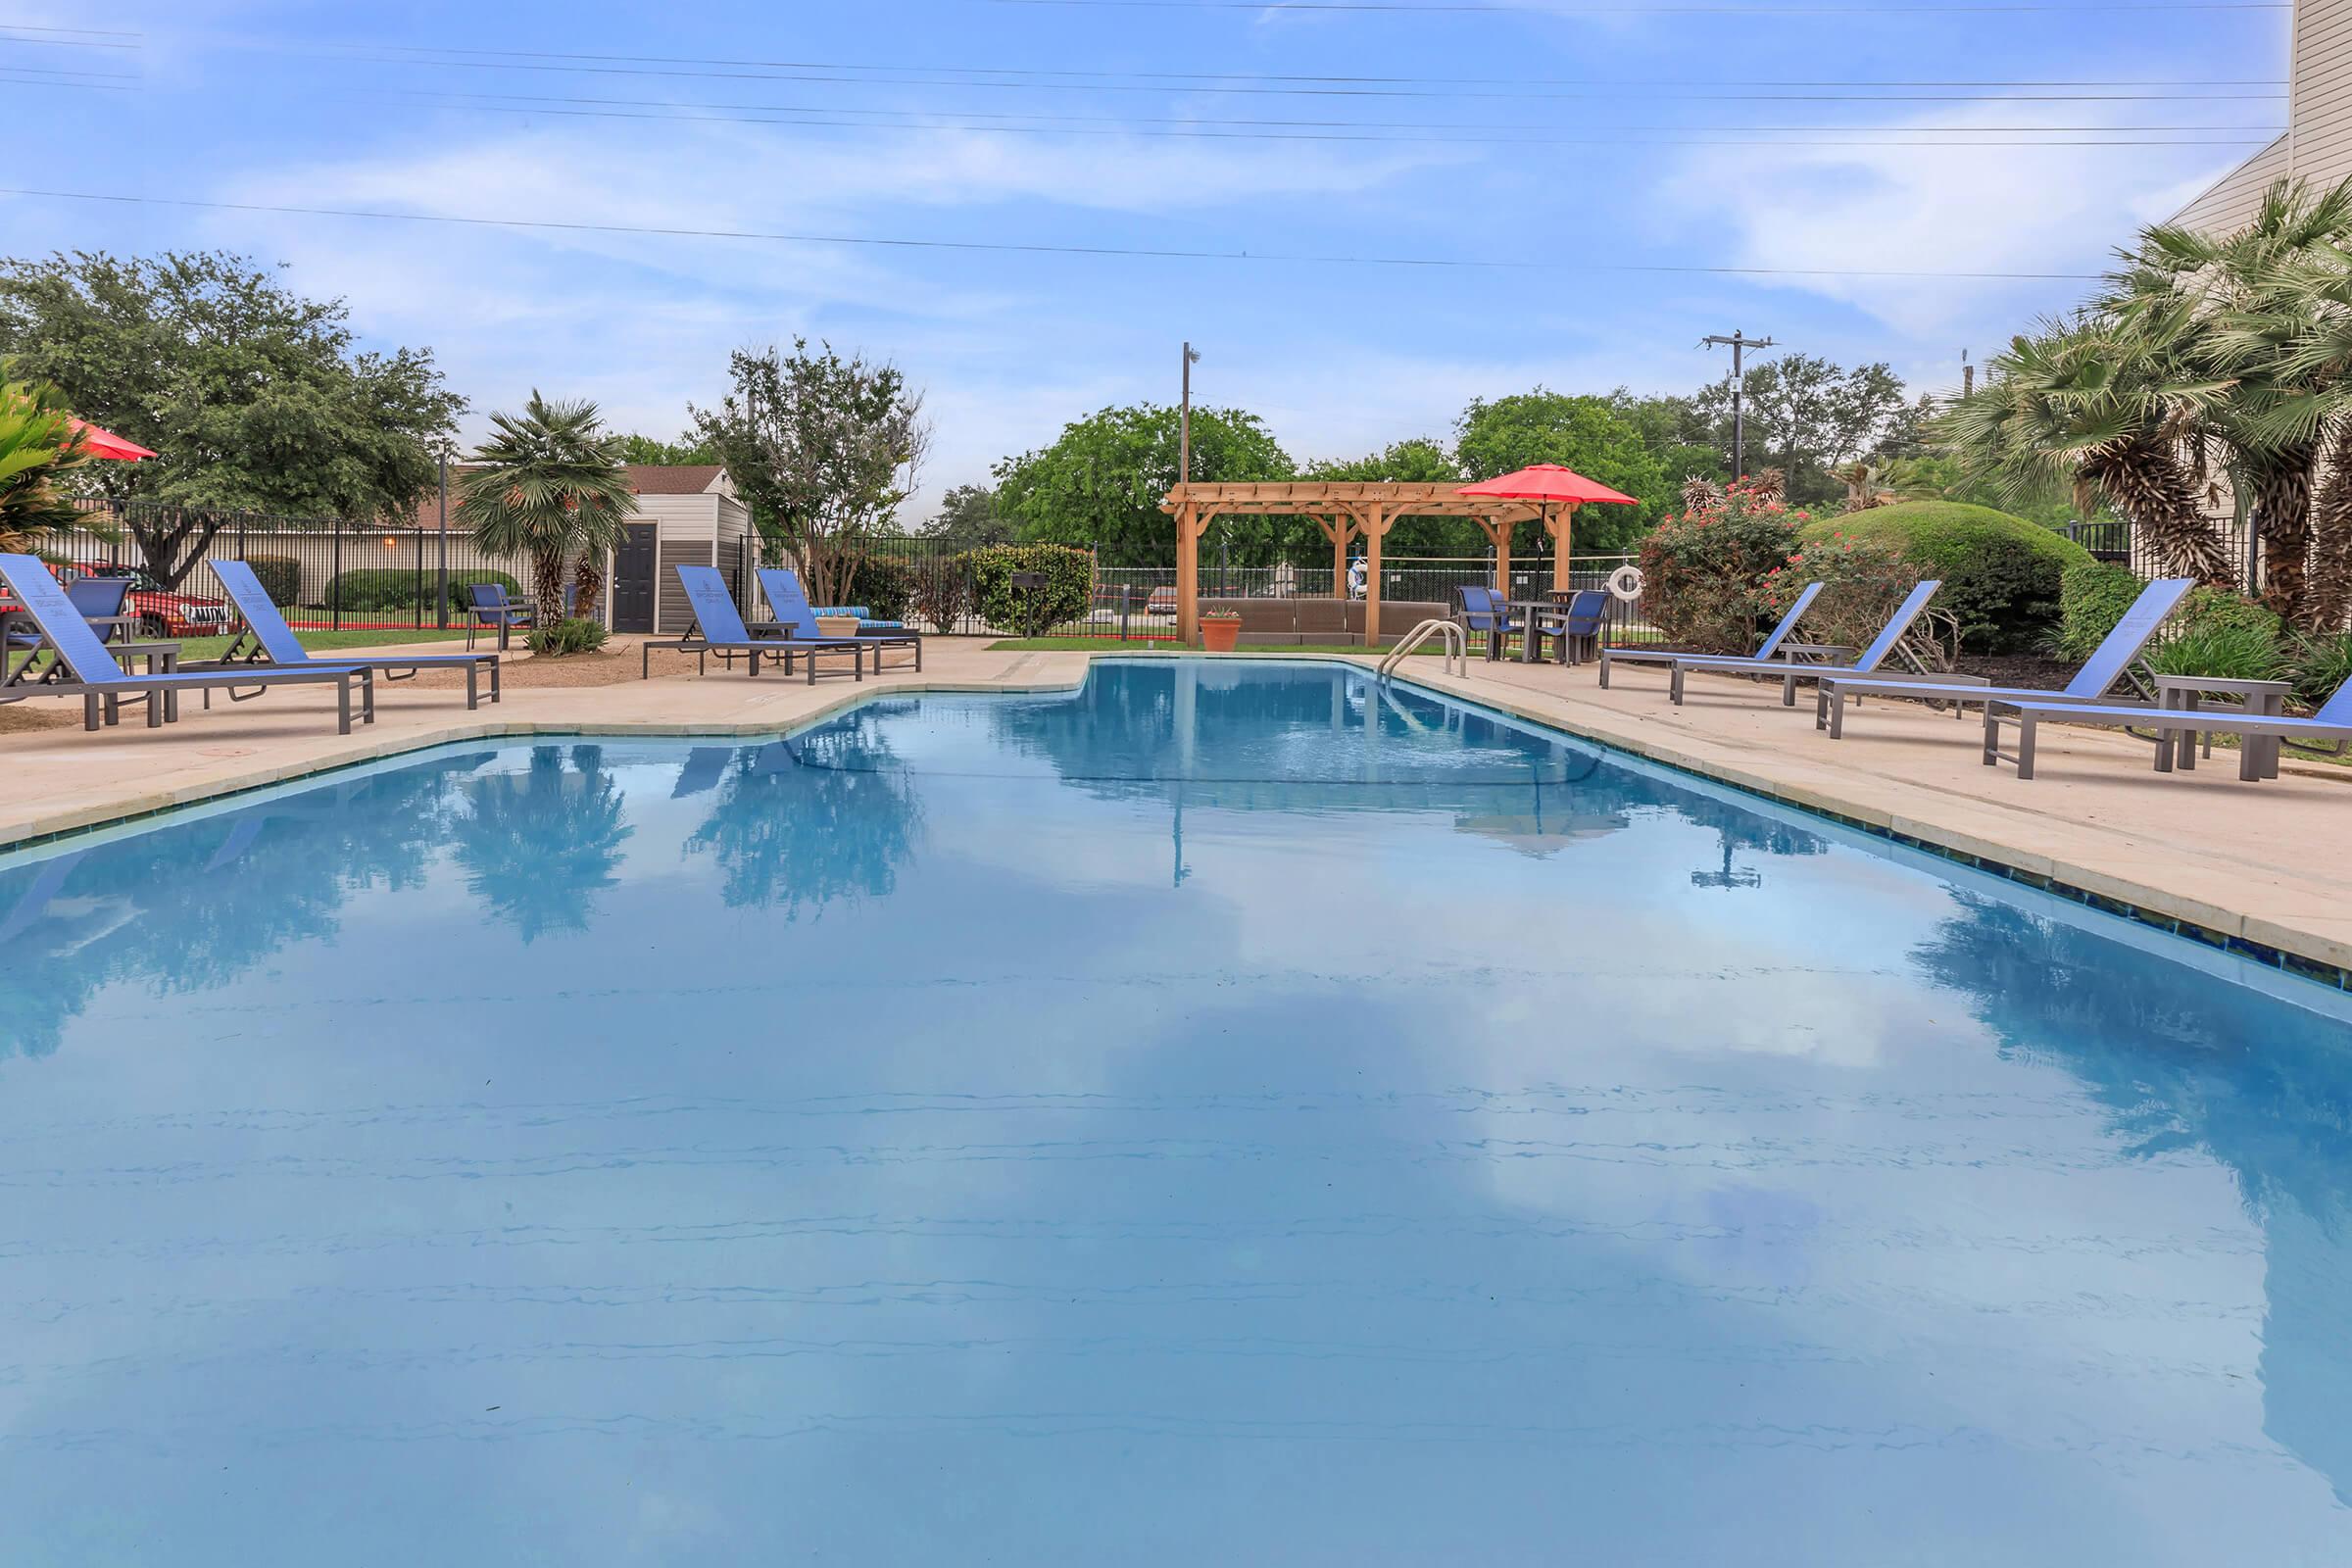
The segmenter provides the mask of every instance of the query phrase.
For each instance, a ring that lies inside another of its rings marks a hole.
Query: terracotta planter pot
[[[860,622],[858,616],[843,616],[821,615],[814,617],[820,635],[829,638],[839,638],[858,635]]]
[[[1203,619],[1200,623],[1204,648],[1209,652],[1228,653],[1235,651],[1241,627],[1240,619]]]

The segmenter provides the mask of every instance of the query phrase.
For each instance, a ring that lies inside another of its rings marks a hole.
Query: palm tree
[[[2292,280],[2307,270],[2309,261],[2352,234],[2352,181],[2312,198],[2303,181],[2282,179],[2271,186],[2252,224],[2219,238],[2177,225],[2151,226],[2112,279],[2106,307],[2121,331],[2147,334],[2143,352],[2180,355],[2181,375],[2233,381],[2231,392],[2204,408],[2199,427],[2185,433],[2184,448],[2193,468],[2217,455],[2226,460],[2249,500],[2262,548],[2265,603],[2289,619],[2303,618],[2310,550],[2314,469],[2320,454],[2321,429],[2299,415],[2313,395],[2341,379],[2343,368],[2297,360],[2285,351],[2311,322]]]
[[[1950,405],[1936,422],[1934,435],[1960,461],[1965,475],[2012,498],[2045,493],[2053,485],[2073,488],[2078,506],[2087,513],[2094,493],[2139,528],[2160,570],[2226,586],[2232,579],[2231,564],[2214,527],[2201,512],[2196,474],[2181,456],[2181,442],[2230,388],[2229,380],[2200,380],[2182,373],[2179,355],[2161,351],[2172,325],[2143,320],[2134,331],[2117,331],[2111,323],[2085,318],[2046,324],[2036,335],[2019,337],[1988,363],[1985,384]]]
[[[542,616],[551,620],[562,605],[564,563],[576,555],[580,609],[588,612],[602,583],[601,559],[620,541],[622,519],[638,510],[621,458],[623,440],[604,432],[594,402],[548,402],[534,389],[520,416],[492,415],[493,436],[478,447],[473,460],[481,466],[462,479],[457,516],[486,553],[528,556],[532,564],[533,588]]]
[[[90,461],[69,417],[47,390],[21,383],[0,386],[0,550],[32,552],[46,537],[63,534],[84,520],[72,502],[58,487],[57,480]]]

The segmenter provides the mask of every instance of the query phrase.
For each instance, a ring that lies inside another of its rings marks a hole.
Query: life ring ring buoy
[[[1607,586],[1611,594],[1621,602],[1632,603],[1641,597],[1643,585],[1642,573],[1638,566],[1629,564],[1618,567],[1608,578]]]

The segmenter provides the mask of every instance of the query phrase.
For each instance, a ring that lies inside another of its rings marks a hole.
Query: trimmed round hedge
[[[2087,550],[2047,528],[1994,509],[1943,501],[1914,501],[1813,521],[1800,530],[1807,539],[1824,539],[1839,534],[1890,544],[1926,574],[1942,580],[1934,606],[1956,616],[1961,650],[1984,655],[2034,652],[2060,623],[2063,580],[2068,567],[2091,563]]]

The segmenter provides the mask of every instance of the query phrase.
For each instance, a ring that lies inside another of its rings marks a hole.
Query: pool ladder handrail
[[[1467,658],[1466,634],[1457,622],[1446,617],[1429,617],[1415,625],[1379,663],[1376,672],[1379,678],[1387,679],[1401,660],[1411,654],[1434,634],[1441,635],[1446,645],[1444,671],[1448,674],[1456,673],[1456,661],[1462,665],[1461,673],[1466,673]]]

